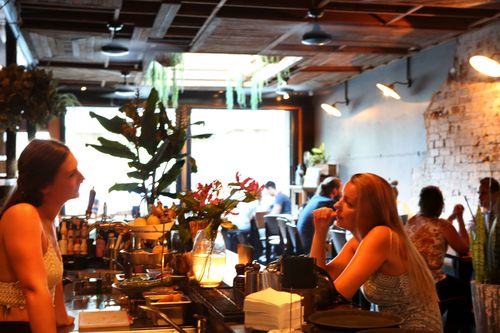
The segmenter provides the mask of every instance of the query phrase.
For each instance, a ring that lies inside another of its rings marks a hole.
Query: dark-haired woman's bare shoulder
[[[18,229],[33,228],[33,227],[40,228],[40,217],[37,209],[33,205],[26,203],[19,203],[8,208],[4,213],[1,219],[4,225],[4,228],[10,229],[13,228]]]

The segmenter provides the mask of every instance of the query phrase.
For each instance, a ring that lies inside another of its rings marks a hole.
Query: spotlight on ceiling
[[[286,100],[290,98],[290,96],[294,91],[293,89],[285,86],[284,86],[277,88],[275,92],[277,95],[282,96],[282,98]]]
[[[117,22],[112,22],[107,24],[108,29],[110,30],[111,36],[111,41],[101,47],[101,53],[107,56],[115,57],[127,55],[129,53],[129,49],[126,47],[117,43],[114,43],[113,40],[116,32],[122,30],[124,24]]]
[[[321,30],[318,20],[323,14],[321,10],[317,9],[310,9],[308,12],[308,17],[312,17],[314,21],[312,30],[305,33],[302,37],[301,43],[305,45],[324,45],[331,41],[331,35],[326,32]]]
[[[395,89],[395,85],[399,84],[401,85],[405,85],[409,88],[412,84],[410,69],[411,58],[409,57],[405,60],[407,60],[406,65],[406,70],[407,80],[406,82],[402,82],[398,81],[388,84],[382,83],[376,83],[376,87],[380,90],[381,90],[384,96],[393,98],[398,100],[401,98],[399,94]]]
[[[338,104],[342,104],[349,105],[348,92],[348,81],[345,81],[344,86],[344,101],[337,101],[332,104],[325,103],[321,104],[321,108],[328,114],[336,117],[340,117],[342,114],[340,110],[339,110],[337,106]]]
[[[500,66],[499,62],[489,57],[481,55],[473,55],[469,60],[470,65],[476,70],[481,73],[488,76],[493,77],[500,77]]]

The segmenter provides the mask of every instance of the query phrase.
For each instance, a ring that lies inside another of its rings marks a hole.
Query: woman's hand
[[[458,205],[455,205],[452,213],[447,220],[452,221],[456,219],[463,219],[464,206],[460,204],[456,204]]]
[[[323,207],[317,209],[313,211],[313,222],[314,220],[315,233],[324,234],[326,235],[330,226],[332,225],[333,220],[336,215],[335,211],[332,209],[327,207]]]

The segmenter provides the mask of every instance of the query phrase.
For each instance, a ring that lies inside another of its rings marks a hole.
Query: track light
[[[377,83],[376,86],[379,90],[381,90],[384,96],[393,98],[398,100],[401,98],[400,96],[395,89],[395,85],[397,84],[406,85],[407,87],[411,87],[412,83],[410,69],[410,56],[409,58],[408,56],[406,65],[407,69],[406,73],[407,75],[407,80],[406,82],[402,82],[398,81],[388,84],[381,83]]]
[[[277,88],[275,92],[276,94],[281,96],[286,100],[290,98],[290,93],[291,95],[294,91],[293,89],[285,86],[284,86]]]
[[[313,27],[311,31],[305,33],[302,37],[301,43],[305,45],[324,45],[331,41],[331,35],[321,30],[318,20],[318,18],[322,16],[322,11],[318,9],[312,9],[308,11],[308,17],[312,17],[314,21],[313,23]]]
[[[329,104],[325,103],[321,104],[321,108],[328,114],[336,117],[340,117],[342,114],[340,110],[337,107],[338,104],[343,104],[347,105],[349,104],[348,93],[348,81],[345,81],[344,86],[344,96],[345,100],[343,101],[337,101],[332,104]]]
[[[481,55],[473,55],[469,60],[470,65],[476,70],[481,73],[488,76],[493,77],[500,77],[500,66],[499,62],[489,57]]]
[[[118,22],[112,22],[107,24],[108,29],[110,30],[111,36],[111,41],[107,44],[103,45],[101,48],[101,53],[107,56],[115,57],[127,55],[129,53],[129,49],[126,47],[122,45],[113,42],[113,39],[117,31],[119,31],[123,28],[123,24]]]

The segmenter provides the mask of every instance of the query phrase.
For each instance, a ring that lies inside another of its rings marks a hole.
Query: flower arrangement
[[[177,208],[178,229],[182,239],[187,240],[193,237],[190,226],[197,221],[205,221],[206,226],[203,230],[208,239],[214,240],[219,226],[226,229],[234,229],[235,227],[227,218],[230,214],[234,214],[234,210],[240,202],[251,202],[259,199],[264,186],[260,186],[253,178],[240,179],[240,174],[236,172],[236,181],[229,183],[225,189],[220,181],[215,180],[207,184],[198,184],[196,191],[189,191],[183,194],[178,194],[178,198],[180,202]],[[224,193],[230,193],[224,197]]]
[[[197,171],[195,159],[183,153],[183,148],[188,138],[188,121],[184,119],[181,113],[177,112],[175,121],[169,118],[164,105],[159,99],[158,92],[153,88],[146,101],[136,100],[125,104],[119,110],[122,115],[108,119],[90,111],[90,116],[97,119],[104,128],[113,133],[122,135],[126,144],[101,137],[97,138],[100,144],[87,144],[100,152],[128,160],[128,165],[132,170],[126,174],[135,181],[114,184],[108,191],[125,191],[139,193],[146,202],[150,213],[160,194],[174,198],[176,194],[167,191],[168,187],[178,178],[185,163],[190,163],[192,173]],[[193,139],[210,137],[209,133],[189,137]],[[192,125],[202,124],[198,122]]]
[[[9,65],[0,69],[0,123],[4,123],[8,130],[17,131],[23,119],[27,120],[33,125],[46,125],[50,119],[65,113],[66,106],[77,105],[79,104],[75,96],[67,93],[63,94],[58,91],[58,82],[52,78],[52,72],[48,72],[42,69],[34,68],[28,68],[14,64]]]

